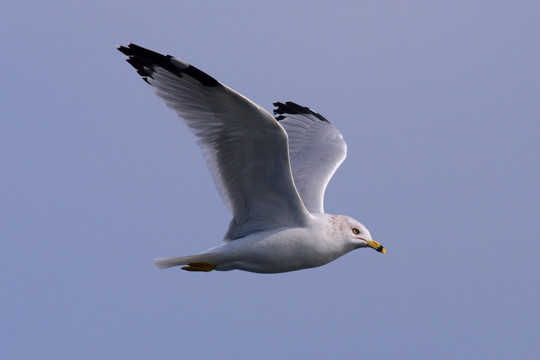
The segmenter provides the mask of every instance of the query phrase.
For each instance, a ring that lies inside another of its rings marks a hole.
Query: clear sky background
[[[529,359],[539,352],[539,286],[540,140],[540,3],[536,1],[269,1],[265,2],[169,1],[7,1],[0,12],[0,62],[1,66],[0,179],[0,359],[394,359]],[[189,273],[173,269],[159,272],[152,263],[153,257],[192,254],[219,244],[231,217],[217,194],[200,153],[187,129],[138,77],[114,46],[131,42],[186,60],[271,111],[273,101],[294,101],[317,110],[340,129],[348,143],[348,157],[329,185],[325,207],[328,212],[346,214],[361,220],[387,249],[386,256],[367,249],[355,251],[322,268],[275,275],[263,275],[240,272]]]

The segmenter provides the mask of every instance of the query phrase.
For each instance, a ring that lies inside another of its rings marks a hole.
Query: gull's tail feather
[[[196,260],[198,256],[196,255],[190,255],[192,256],[173,257],[157,258],[153,259],[154,264],[159,268],[162,269],[183,265],[187,265],[191,262],[196,262]]]

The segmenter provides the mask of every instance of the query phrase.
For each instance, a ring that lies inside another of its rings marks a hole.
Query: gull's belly
[[[244,238],[235,240],[217,248],[222,260],[215,270],[228,270],[237,269],[260,273],[277,273],[321,266],[337,258],[345,253],[340,246],[310,229],[302,228],[295,228],[254,234]]]

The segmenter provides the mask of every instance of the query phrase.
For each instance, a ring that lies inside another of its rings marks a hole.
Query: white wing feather
[[[342,135],[327,119],[310,109],[291,102],[282,103],[276,102],[274,112],[280,124],[284,127],[288,134],[290,159],[294,182],[302,200],[308,211],[312,213],[324,213],[324,194],[328,183],[335,172],[346,157],[347,147]]]
[[[268,230],[283,227],[302,226],[306,224],[310,216],[303,204],[295,187],[290,168],[286,132],[270,114],[256,104],[194,67],[170,56],[165,56],[132,44],[118,49],[128,56],[127,60],[149,84],[154,87],[158,96],[183,119],[195,136],[206,160],[214,181],[223,200],[234,216],[224,241],[233,240],[263,229]]]

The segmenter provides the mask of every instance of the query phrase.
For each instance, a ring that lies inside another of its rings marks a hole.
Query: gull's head
[[[346,238],[348,242],[352,244],[356,248],[369,247],[385,255],[385,248],[380,244],[372,239],[371,235],[368,229],[362,224],[356,220],[352,218],[343,216],[342,220],[341,218],[339,229],[342,236]]]

